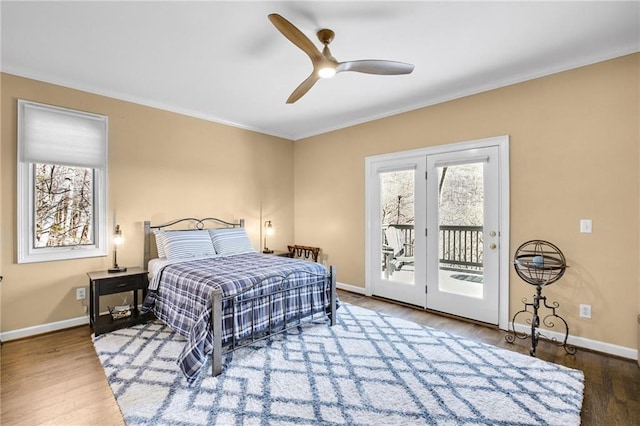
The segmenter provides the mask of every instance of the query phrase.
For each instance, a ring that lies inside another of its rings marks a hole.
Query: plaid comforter
[[[211,327],[211,292],[216,287],[222,288],[223,297],[239,294],[262,280],[261,285],[242,295],[242,299],[246,300],[280,287],[293,287],[307,282],[311,284],[318,281],[317,275],[328,275],[327,269],[321,264],[281,257],[251,253],[224,257],[210,258],[171,264],[159,271],[160,276],[158,290],[149,292],[143,306],[143,312],[152,311],[162,321],[188,340],[178,359],[179,366],[190,383],[195,380],[212,350],[213,338]],[[232,338],[234,324],[236,340],[269,329],[270,321],[272,326],[290,319],[327,310],[329,302],[328,291],[321,286],[315,284],[298,291],[292,291],[277,299],[264,298],[240,303],[234,308],[230,302],[223,303],[223,345]],[[270,319],[268,305],[274,310]]]

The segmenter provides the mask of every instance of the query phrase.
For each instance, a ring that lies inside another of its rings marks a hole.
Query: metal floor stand
[[[553,302],[551,306],[547,304],[547,297],[542,295],[542,285],[536,285],[536,293],[533,297],[533,302],[529,303],[526,298],[521,299],[525,306],[512,317],[511,328],[505,338],[508,343],[513,343],[516,338],[523,339],[531,338],[531,342],[530,355],[535,357],[539,338],[543,337],[549,340],[554,344],[558,346],[562,346],[567,354],[574,356],[577,350],[575,346],[567,344],[569,330],[567,322],[555,312],[559,305],[557,302]],[[564,340],[561,342],[554,338],[549,338],[538,331],[541,323],[548,328],[553,328],[555,325],[553,318],[557,318],[564,324],[565,332]],[[516,318],[525,313],[533,315],[525,321],[531,325],[531,333],[518,333],[515,329]],[[552,311],[541,319],[538,311],[541,307]],[[532,307],[533,311],[529,311],[528,307]]]

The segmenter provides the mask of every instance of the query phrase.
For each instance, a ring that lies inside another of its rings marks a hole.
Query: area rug
[[[127,425],[319,425],[414,425],[427,424],[450,425],[579,425],[583,397],[584,377],[582,372],[354,306],[342,302],[334,328],[323,324],[313,324],[229,354],[224,361],[223,374],[215,378],[210,377],[210,365],[205,368],[197,381],[189,387],[175,362],[184,340],[160,323],[154,322],[94,337],[94,346]]]

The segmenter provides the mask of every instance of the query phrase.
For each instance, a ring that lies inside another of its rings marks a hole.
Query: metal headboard
[[[184,218],[158,225],[151,225],[150,221],[144,221],[144,268],[147,269],[149,261],[157,256],[157,248],[153,231],[159,229],[170,228],[173,230],[199,230],[213,228],[231,228],[244,227],[245,219],[240,219],[237,223],[225,221],[217,218],[209,217],[200,219],[196,218]]]

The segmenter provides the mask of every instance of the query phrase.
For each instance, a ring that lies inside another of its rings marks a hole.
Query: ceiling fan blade
[[[286,103],[290,104],[295,102],[308,92],[312,87],[320,78],[315,71],[311,75],[298,86],[292,93],[287,100]]]
[[[288,39],[295,45],[305,52],[314,62],[317,60],[322,59],[322,54],[309,38],[302,33],[299,29],[283,17],[277,14],[269,14],[268,17],[274,26]]]
[[[414,65],[406,63],[393,61],[381,60],[360,60],[356,61],[348,61],[339,63],[336,69],[336,73],[341,72],[350,71],[370,74],[383,75],[391,75],[410,74],[414,69]]]

